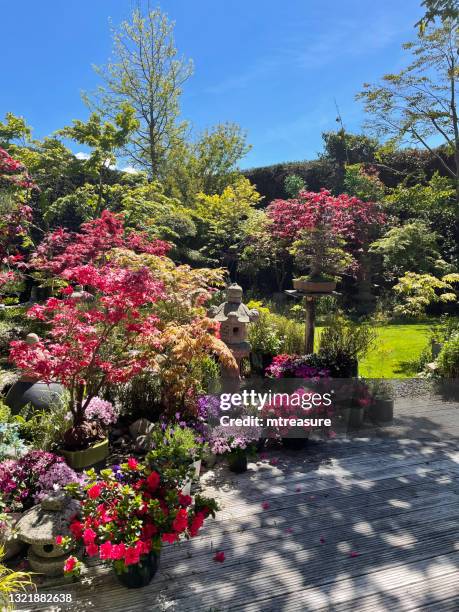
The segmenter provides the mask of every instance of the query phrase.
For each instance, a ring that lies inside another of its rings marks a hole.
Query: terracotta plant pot
[[[109,455],[109,442],[107,438],[97,443],[84,450],[72,451],[61,450],[60,452],[70,467],[77,470],[86,468],[94,465],[104,460]]]
[[[381,398],[375,400],[374,404],[370,407],[369,411],[369,415],[372,421],[377,422],[389,422],[393,420],[394,404],[394,400],[387,398]]]
[[[316,281],[297,279],[293,279],[293,287],[297,290],[306,293],[332,293],[336,288],[336,281]]]
[[[242,473],[247,471],[247,456],[243,454],[239,453],[233,454],[228,454],[228,466],[231,471],[237,473]]]
[[[119,582],[128,588],[141,588],[148,585],[156,574],[159,564],[159,555],[153,551],[148,554],[141,557],[141,563],[130,565],[127,567],[127,571],[116,575]]]

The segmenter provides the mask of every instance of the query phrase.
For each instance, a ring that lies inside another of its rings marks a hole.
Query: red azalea
[[[205,516],[203,512],[197,512],[189,528],[189,532],[191,536],[191,537],[195,537],[202,526],[204,522],[205,518]]]
[[[173,529],[178,532],[180,533],[184,531],[187,527],[188,525],[188,515],[186,509],[180,509],[177,513],[177,514],[172,524]]]
[[[83,525],[80,521],[76,521],[71,524],[69,528],[71,532],[75,539],[79,539],[82,537],[83,531]]]
[[[89,498],[93,499],[97,499],[99,497],[102,490],[102,486],[100,484],[96,484],[89,488],[87,492]]]
[[[126,548],[124,560],[126,565],[136,564],[139,563],[140,559],[140,555],[139,550],[135,547],[128,547],[130,548]]]
[[[192,503],[192,499],[191,496],[187,495],[183,495],[182,493],[179,493],[178,500],[179,500],[179,504],[184,507],[188,507]]]
[[[164,533],[162,536],[162,540],[163,542],[167,542],[171,544],[177,541],[178,541],[179,537],[177,533]]]
[[[143,526],[142,531],[142,536],[144,539],[148,539],[152,537],[157,534],[158,530],[158,529],[155,524],[149,523],[148,523]]]
[[[58,546],[62,545],[63,539],[64,538],[60,535],[58,535],[55,540],[57,546],[58,544]]]
[[[97,536],[96,532],[93,529],[89,528],[84,530],[83,535],[83,541],[85,545],[89,544],[94,543],[95,539]]]
[[[270,506],[269,502],[265,501],[261,503],[263,510],[267,510],[271,507]]]
[[[112,552],[113,546],[111,542],[108,541],[100,545],[100,559],[103,560],[107,560],[112,558]]]
[[[151,548],[151,542],[148,540],[138,540],[135,545],[137,550],[138,550],[140,555],[147,554],[150,552]]]
[[[76,566],[77,562],[76,558],[72,556],[65,561],[64,567],[64,571],[65,573],[72,572]]]
[[[136,459],[134,458],[129,458],[127,462],[128,466],[129,469],[133,470],[137,469],[138,465],[138,463]]]
[[[152,471],[150,475],[147,478],[147,486],[150,491],[154,491],[156,490],[158,486],[160,481],[160,477],[158,473],[154,471]]]
[[[97,555],[99,551],[99,547],[96,544],[92,543],[86,546],[86,551],[89,556],[92,557]]]
[[[222,551],[217,551],[213,558],[214,561],[222,563],[225,559],[225,553]]]
[[[111,557],[109,557],[113,560],[116,560],[123,559],[125,554],[125,550],[126,550],[124,543],[119,543],[121,544],[115,544],[112,546],[111,553]]]

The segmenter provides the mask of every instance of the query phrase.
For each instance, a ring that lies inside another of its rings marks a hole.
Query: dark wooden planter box
[[[306,293],[325,293],[323,294],[332,293],[336,288],[336,281],[314,281],[297,279],[293,279],[293,287],[297,290]]]

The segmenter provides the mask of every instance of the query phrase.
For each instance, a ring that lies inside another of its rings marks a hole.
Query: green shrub
[[[438,371],[441,376],[445,378],[459,378],[459,333],[449,339],[443,346],[438,357],[437,364],[438,362]]]

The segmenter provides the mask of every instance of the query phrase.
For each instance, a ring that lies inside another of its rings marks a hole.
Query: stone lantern
[[[220,335],[221,339],[231,350],[240,368],[242,359],[249,356],[251,347],[248,341],[248,324],[257,320],[259,316],[258,310],[253,309],[249,309],[242,301],[243,290],[238,284],[234,283],[228,286],[226,293],[227,300],[218,306],[212,307],[209,312],[209,316],[220,323]],[[222,373],[225,378],[225,372]]]
[[[71,298],[77,301],[84,302],[89,302],[87,303],[94,301],[94,296],[90,293],[84,290],[83,286],[81,285],[75,285],[74,290],[70,296],[70,298]]]
[[[69,523],[78,515],[80,508],[79,503],[65,495],[63,491],[55,491],[43,499],[41,503],[25,512],[16,525],[19,539],[30,545],[27,557],[32,570],[47,576],[58,576],[63,574],[64,564],[68,555],[61,546],[56,544],[57,535],[70,536]]]
[[[13,414],[17,414],[21,409],[30,403],[35,409],[42,410],[49,408],[54,403],[58,402],[64,393],[64,388],[61,384],[54,382],[47,383],[39,380],[24,373],[22,373],[19,379],[12,385],[5,398],[5,403],[11,410]],[[38,343],[40,339],[38,335],[34,333],[29,333],[26,338],[26,342],[31,345]]]

